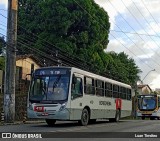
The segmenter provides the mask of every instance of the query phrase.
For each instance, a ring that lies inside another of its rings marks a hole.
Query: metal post
[[[7,44],[6,55],[5,72],[5,78],[4,95],[4,121],[7,123],[14,122],[15,118],[15,82],[16,64],[16,49],[17,31],[17,12],[18,0],[8,0],[8,14],[7,31]]]

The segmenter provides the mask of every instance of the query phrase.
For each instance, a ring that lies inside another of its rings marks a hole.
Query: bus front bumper
[[[28,108],[27,109],[27,116],[28,118],[37,119],[49,119],[64,120],[69,120],[70,118],[70,111],[67,109],[61,110],[63,111],[48,112],[49,113],[45,112],[36,112]]]

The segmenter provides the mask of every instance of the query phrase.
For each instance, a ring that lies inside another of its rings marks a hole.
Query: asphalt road
[[[121,140],[125,141],[132,140],[150,140],[148,141],[156,140],[160,140],[160,120],[121,120],[120,122],[116,123],[111,123],[107,121],[103,120],[102,120],[87,126],[79,126],[77,122],[68,122],[70,121],[62,122],[57,122],[55,126],[53,127],[48,127],[46,123],[36,123],[24,124],[6,125],[0,126],[0,132],[5,133],[12,133],[18,134],[20,131],[24,136],[26,133],[28,138],[28,134],[42,134],[43,139],[48,140],[52,139],[57,140],[62,140],[62,139],[66,141],[75,140],[77,141],[82,139],[83,138],[94,141],[94,140],[99,141],[104,140],[108,140],[112,141],[113,140],[117,140],[121,141]],[[25,140],[29,140],[27,139],[22,139]],[[13,136],[16,137],[18,136]],[[7,139],[2,139],[5,140]],[[36,139],[31,139],[34,140]]]

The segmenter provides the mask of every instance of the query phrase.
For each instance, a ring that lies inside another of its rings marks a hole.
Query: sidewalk
[[[16,121],[13,123],[8,123],[0,122],[0,126],[7,125],[13,125],[24,124],[28,124],[41,123],[45,123],[45,120],[28,120],[26,121]]]

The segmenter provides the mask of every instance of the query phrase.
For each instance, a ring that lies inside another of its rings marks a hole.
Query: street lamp
[[[151,70],[145,75],[145,76],[142,81],[143,84],[144,79],[147,77],[150,72],[155,71],[155,69]]]

